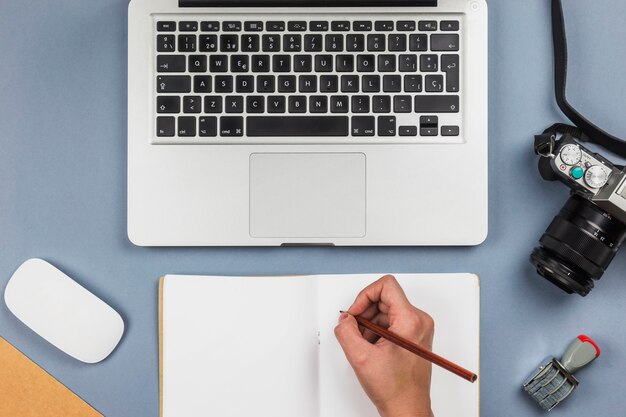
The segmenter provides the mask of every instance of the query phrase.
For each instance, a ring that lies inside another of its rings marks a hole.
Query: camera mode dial
[[[608,181],[609,177],[607,173],[601,166],[596,165],[590,167],[586,170],[585,177],[585,181],[590,187],[595,188],[602,188]]]
[[[568,165],[573,166],[579,163],[582,159],[582,152],[579,146],[570,144],[563,147],[560,153],[561,159],[564,163]]]

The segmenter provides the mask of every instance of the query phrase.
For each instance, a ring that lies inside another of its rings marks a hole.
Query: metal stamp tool
[[[524,385],[524,389],[545,411],[550,411],[569,396],[579,384],[578,380],[573,376],[575,372],[589,364],[600,355],[600,350],[595,342],[590,338],[584,335],[581,335],[570,344],[560,361],[555,358],[548,358],[542,366],[528,379]]]

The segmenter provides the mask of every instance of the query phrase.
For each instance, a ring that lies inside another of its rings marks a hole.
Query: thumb
[[[339,323],[335,328],[335,335],[345,354],[347,359],[353,367],[362,362],[364,358],[366,358],[375,347],[363,337],[359,329],[357,321],[353,316],[346,313],[342,313]]]

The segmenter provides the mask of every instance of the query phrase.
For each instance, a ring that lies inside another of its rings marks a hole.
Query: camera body
[[[540,156],[539,169],[543,179],[551,181],[558,180],[572,189],[572,195],[558,215],[554,219],[540,241],[541,246],[535,249],[531,256],[531,261],[536,267],[539,274],[568,293],[577,293],[584,296],[590,292],[594,285],[594,281],[600,279],[626,238],[626,173],[623,168],[615,165],[601,155],[592,152],[581,145],[569,134],[565,134],[557,141],[554,135],[546,134],[535,137],[535,152]]]

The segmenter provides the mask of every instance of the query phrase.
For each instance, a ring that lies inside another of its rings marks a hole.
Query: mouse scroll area
[[[355,238],[364,237],[366,233],[366,156],[361,153],[258,153],[250,155],[250,236],[256,238],[284,238],[288,239],[309,238],[315,239],[336,238]]]

